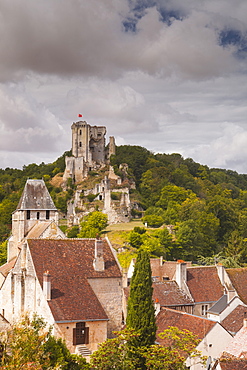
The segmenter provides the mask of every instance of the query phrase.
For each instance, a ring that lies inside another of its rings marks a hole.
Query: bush
[[[148,223],[146,224],[150,227],[160,227],[164,222],[162,217],[157,215],[147,215],[142,218],[142,222],[145,224]]]

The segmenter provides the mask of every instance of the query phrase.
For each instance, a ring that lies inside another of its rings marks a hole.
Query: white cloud
[[[235,57],[236,46],[223,47],[219,45],[219,32],[224,29],[234,29],[246,34],[247,26],[246,12],[247,4],[245,0],[211,0],[157,1],[157,6],[147,8],[137,23],[137,33],[124,32],[123,21],[132,14],[127,0],[92,0],[88,2],[77,0],[69,3],[64,0],[38,1],[16,0],[14,6],[12,1],[2,0],[0,11],[0,139],[1,167],[9,166],[14,167],[33,162],[52,161],[71,146],[70,124],[77,119],[77,113],[82,113],[85,120],[94,125],[105,125],[109,135],[115,135],[118,145],[124,143],[144,146],[153,151],[166,152],[179,152],[186,157],[191,156],[211,166],[231,166],[247,172],[245,144],[247,83],[245,61]],[[170,26],[161,21],[160,8],[169,11],[179,11],[183,16],[180,20],[172,19]]]

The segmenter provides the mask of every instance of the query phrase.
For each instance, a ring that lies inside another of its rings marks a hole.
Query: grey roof
[[[20,199],[18,206],[17,205],[17,210],[56,210],[56,208],[51,197],[43,180],[34,180],[28,179],[25,185],[24,190]]]
[[[211,308],[206,311],[210,313],[220,314],[227,306],[227,296],[226,294],[222,296]]]

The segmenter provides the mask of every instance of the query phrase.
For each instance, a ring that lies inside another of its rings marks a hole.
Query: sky
[[[71,124],[79,120],[78,113],[91,125],[102,125],[107,127],[107,135],[115,137],[117,145],[140,145],[155,153],[180,153],[184,158],[191,157],[194,161],[213,167],[230,169],[242,173],[247,172],[247,0],[130,0],[0,0],[0,168],[20,168],[31,163],[52,162],[71,148]]]

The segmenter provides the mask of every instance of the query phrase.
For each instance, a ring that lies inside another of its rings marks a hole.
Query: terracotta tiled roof
[[[17,209],[26,210],[57,210],[43,180],[35,180],[29,179],[26,183],[21,197],[17,207]]]
[[[52,298],[49,304],[56,321],[87,320],[106,320],[107,316],[92,289],[87,279],[90,278],[100,278],[121,277],[121,273],[113,254],[106,240],[104,240],[104,250],[105,270],[101,272],[95,271],[93,267],[95,244],[95,239],[62,239],[58,240],[35,239],[27,241],[30,249],[37,276],[42,288],[43,285],[43,273],[49,271],[51,278]]]
[[[242,305],[238,305],[221,323],[222,326],[229,332],[234,335],[242,328],[244,318],[247,318],[247,307]]]
[[[6,277],[9,272],[14,266],[17,258],[15,258],[17,257],[13,258],[10,262],[6,263],[0,267],[0,274],[1,272],[4,277]]]
[[[210,302],[217,301],[224,293],[224,289],[222,285],[218,276],[217,269],[215,266],[203,266],[198,267],[191,267],[187,268],[187,284],[193,298],[195,302]]]
[[[171,306],[184,305],[193,304],[193,301],[179,288],[178,284],[174,281],[165,281],[163,282],[153,283],[153,298],[155,302],[159,302],[161,306]]]
[[[170,326],[174,326],[179,328],[181,330],[185,329],[190,331],[200,339],[202,340],[205,336],[217,323],[214,321],[206,319],[201,317],[188,314],[184,312],[174,310],[166,308],[163,308],[157,316],[156,323],[158,328],[157,333],[158,334],[162,332]],[[160,344],[164,344],[158,336],[158,341]]]
[[[247,327],[242,327],[234,337],[230,343],[229,343],[224,352],[225,353],[226,353],[237,358],[243,358],[247,359],[247,354],[246,356],[247,350]]]
[[[247,370],[247,360],[243,360],[239,359],[240,360],[224,360],[220,361],[221,370]]]
[[[174,280],[175,278],[176,271],[177,261],[163,261],[162,259],[158,258],[150,258],[150,264],[152,273],[152,277],[157,277],[159,281],[163,281],[163,277],[166,277],[170,279],[168,280]],[[190,261],[189,261],[186,262],[187,267],[192,265]],[[134,261],[135,263],[135,258]]]
[[[234,268],[230,269],[226,269],[226,271],[230,279],[233,286],[237,292],[238,295],[243,302],[243,303],[247,304],[247,283],[246,285],[247,277],[247,268]]]

